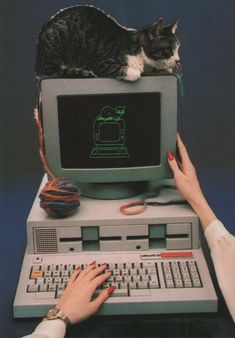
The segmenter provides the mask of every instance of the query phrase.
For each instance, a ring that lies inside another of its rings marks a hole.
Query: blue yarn
[[[68,180],[61,178],[56,178],[47,182],[47,183],[39,195],[40,199],[40,205],[48,214],[50,216],[54,218],[62,218],[70,215],[75,212],[80,205],[80,191],[78,187],[72,182]]]
[[[183,82],[182,79],[182,74],[174,73],[174,77],[175,75],[178,81],[179,87],[179,92],[181,97],[183,97],[185,95]]]

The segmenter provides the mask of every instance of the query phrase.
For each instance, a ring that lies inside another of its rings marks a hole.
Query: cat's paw
[[[141,76],[141,72],[139,70],[132,68],[128,67],[126,70],[124,78],[124,80],[130,81],[134,81],[138,80]]]

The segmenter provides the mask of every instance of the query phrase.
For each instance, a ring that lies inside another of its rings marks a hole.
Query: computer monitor
[[[177,123],[177,80],[174,75],[165,76],[146,76],[134,82],[121,81],[114,79],[101,78],[89,79],[42,79],[41,84],[42,116],[44,133],[44,142],[45,152],[49,167],[56,177],[63,177],[71,179],[80,186],[83,194],[99,198],[121,198],[136,194],[145,187],[148,182],[173,177],[167,162],[166,154],[168,150],[175,150]]]

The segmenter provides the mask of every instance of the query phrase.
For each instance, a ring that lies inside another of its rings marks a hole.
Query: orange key
[[[32,279],[36,279],[42,277],[43,277],[43,271],[37,271],[39,270],[35,271],[32,271],[30,279],[31,278]]]

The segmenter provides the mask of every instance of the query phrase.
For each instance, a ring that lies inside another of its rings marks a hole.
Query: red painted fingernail
[[[76,269],[76,270],[80,270],[80,266],[79,265]]]
[[[107,265],[107,263],[102,263],[101,266],[103,266]]]
[[[168,160],[170,161],[174,160],[175,157],[174,156],[173,152],[169,151],[167,153]]]
[[[109,296],[112,295],[113,291],[114,293],[115,287],[116,286],[112,286],[108,288],[107,291],[107,292]]]
[[[89,264],[89,265],[93,265],[96,264],[96,261],[94,261]]]

